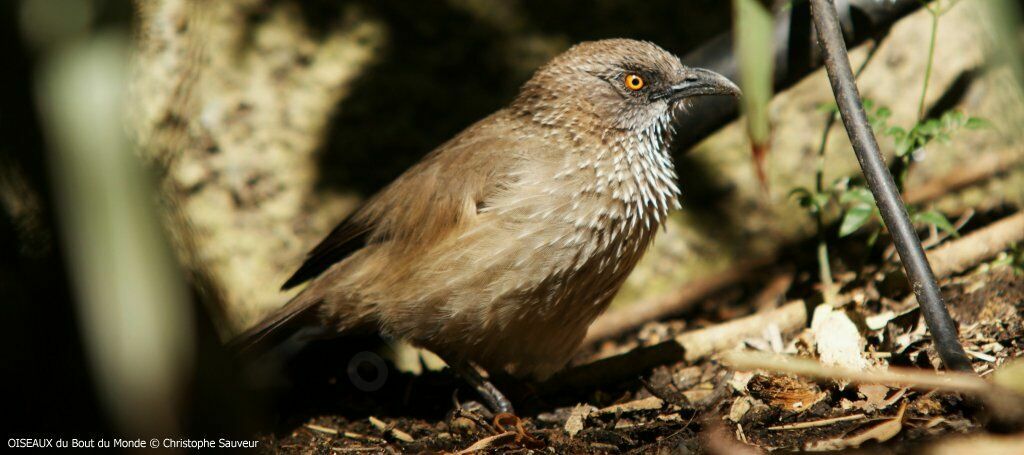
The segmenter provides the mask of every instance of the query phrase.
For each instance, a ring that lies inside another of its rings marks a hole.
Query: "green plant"
[[[915,152],[921,150],[931,142],[949,143],[954,135],[962,129],[972,130],[987,127],[989,121],[976,117],[970,117],[957,110],[948,111],[938,118],[919,122],[908,128],[888,125],[892,110],[883,106],[876,107],[872,100],[864,100],[864,106],[877,136],[891,139],[895,157],[904,165],[895,166],[905,170],[894,177],[898,187],[903,188]],[[839,238],[851,235],[871,220],[881,220],[873,198],[863,181],[839,178],[829,188],[813,189],[801,187],[791,190],[791,195],[814,216],[827,212],[833,203],[840,217]],[[908,206],[907,210],[914,222],[939,229],[956,236],[955,228],[943,214],[934,210],[921,211],[918,207]],[[835,107],[826,105],[821,108],[827,111]],[[872,241],[878,235],[876,231],[872,236]]]
[[[950,142],[953,135],[962,129],[974,130],[989,127],[989,121],[976,117],[970,117],[957,110],[950,110],[945,112],[938,118],[922,119],[908,129],[898,126],[890,126],[888,122],[892,111],[886,107],[881,106],[876,109],[872,100],[864,100],[864,106],[876,135],[890,138],[893,144],[894,154],[897,160],[894,167],[899,171],[893,176],[899,189],[903,191],[915,153],[923,149],[930,143],[934,141],[946,144]]]
[[[851,235],[870,221],[881,219],[873,197],[864,182],[843,178],[837,179],[827,188],[824,183],[824,172],[827,138],[838,116],[838,108],[834,102],[821,105],[819,109],[829,115],[819,148],[815,184],[815,188],[797,187],[789,193],[816,220],[818,236],[817,260],[826,303],[832,302],[835,295],[825,231],[828,224],[826,218],[827,214],[835,212],[839,221],[838,236],[843,237]],[[947,144],[960,129],[975,129],[987,127],[988,122],[980,118],[968,116],[957,110],[947,111],[937,118],[926,119],[924,107],[933,65],[939,18],[960,0],[934,0],[933,2],[921,1],[932,17],[931,32],[922,91],[918,104],[918,118],[916,123],[908,128],[890,125],[891,110],[884,106],[876,106],[872,100],[864,100],[864,107],[876,136],[890,138],[896,156],[894,180],[901,192],[907,179],[912,162],[923,157],[918,152],[934,141]],[[906,207],[915,225],[931,226],[957,237],[956,228],[942,213],[934,210],[921,210],[917,207]],[[881,231],[881,223],[877,223],[868,240],[869,247],[874,245]],[[877,48],[876,43],[855,75],[860,74],[874,55]]]

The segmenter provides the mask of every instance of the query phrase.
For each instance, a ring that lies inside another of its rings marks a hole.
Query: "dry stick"
[[[936,234],[937,228],[931,224],[929,236],[921,245],[927,250],[934,247],[953,235],[949,232],[943,232],[940,234]],[[974,209],[970,208],[963,213],[957,221],[953,223],[953,232],[959,233],[962,228],[966,225],[975,214]],[[894,245],[890,244],[882,254],[883,262],[888,262],[892,260],[896,252]]]
[[[848,134],[868,185],[873,195],[884,222],[896,245],[912,288],[917,298],[928,327],[935,341],[935,346],[943,362],[949,369],[972,372],[970,361],[958,339],[957,328],[944,303],[936,281],[896,186],[883,160],[876,140],[868,122],[853,76],[834,4],[831,0],[810,0],[813,21],[825,59],[825,67]]]
[[[589,329],[583,344],[587,344],[600,340],[615,337],[635,329],[648,322],[663,319],[678,313],[713,294],[734,286],[745,279],[749,278],[754,271],[774,262],[774,256],[741,263],[722,273],[703,279],[692,282],[667,294],[620,309],[610,311],[596,320]]]
[[[783,333],[797,330],[807,324],[807,314],[804,301],[790,302],[775,310],[738,319],[703,329],[686,332],[676,337],[675,341],[684,347],[686,360],[692,361],[719,351],[731,348],[744,339],[759,334],[769,324],[776,324]],[[928,257],[934,267],[936,277],[943,278],[962,272],[1024,240],[1024,212],[1019,212],[929,252]],[[840,305],[852,299],[851,293],[838,296],[836,304]]]
[[[983,261],[994,257],[999,253],[1011,248],[1013,244],[1024,242],[1024,212],[1018,212],[975,231],[955,241],[947,243],[928,252],[928,258],[937,277],[942,278],[961,273],[977,265]]]
[[[767,429],[771,431],[791,430],[811,428],[830,425],[834,423],[853,420],[857,420],[866,418],[866,414],[861,413],[819,420],[799,422],[769,427]]]
[[[958,240],[939,247],[931,251],[928,255],[936,275],[942,277],[961,273],[983,261],[990,258],[1007,249],[1013,244],[1024,241],[1024,212],[1018,212],[981,229],[975,231]]]
[[[762,370],[791,374],[822,380],[834,380],[865,384],[881,384],[919,389],[933,389],[961,393],[982,399],[992,413],[1005,422],[1024,422],[1024,397],[1014,391],[985,380],[971,373],[957,372],[952,371],[941,374],[921,369],[890,367],[886,370],[874,371],[857,370],[823,365],[813,359],[738,351],[731,351],[722,354],[721,361],[731,369],[743,371]]]
[[[677,361],[681,358],[690,362],[733,348],[744,339],[760,335],[766,327],[772,324],[776,325],[782,333],[791,333],[807,326],[808,318],[807,306],[801,299],[787,303],[773,310],[758,313],[701,329],[685,332],[671,339],[652,346],[646,346],[613,356],[599,359],[564,370],[550,380],[537,386],[540,394],[557,392],[571,388],[582,389],[633,377],[655,366]],[[935,266],[936,276],[942,278],[961,272],[1009,248],[1012,244],[1024,241],[1024,212],[1020,212],[977,230],[930,252],[928,257]],[[837,296],[836,304],[841,305],[852,300],[855,294],[847,293]]]
[[[720,351],[734,347],[745,339],[762,333],[767,326],[775,324],[783,334],[794,331],[805,326],[808,319],[807,306],[802,300],[796,300],[788,303],[776,309],[760,313],[704,328],[683,333],[675,337],[673,341],[681,346],[684,351],[684,359],[688,362],[693,362]],[[837,296],[837,304],[847,299],[842,296]]]
[[[786,355],[768,354],[737,350],[722,353],[720,358],[723,364],[734,370],[741,371],[763,370],[781,373],[793,374],[817,380],[830,379],[865,384],[879,384],[920,389],[935,389],[959,393],[980,394],[993,387],[993,384],[973,374],[957,372],[947,372],[941,375],[928,370],[899,367],[890,367],[886,370],[857,370],[832,366],[826,366],[813,359]]]
[[[790,288],[795,278],[795,273],[790,270],[776,275],[769,280],[762,290],[750,299],[751,306],[758,312],[769,310],[776,307],[783,302],[786,293]]]
[[[988,154],[966,163],[955,171],[936,179],[931,180],[919,186],[906,190],[904,198],[908,204],[916,205],[932,201],[946,194],[974,185],[1010,171],[1018,166],[1024,164],[1024,155],[1016,154],[1011,155],[1005,154]]]

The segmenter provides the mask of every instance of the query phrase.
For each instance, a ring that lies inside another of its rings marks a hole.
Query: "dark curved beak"
[[[741,91],[737,85],[721,74],[703,68],[688,68],[682,80],[662,91],[652,96],[652,100],[666,99],[673,101],[696,96],[721,95],[731,95],[737,97],[741,96]]]

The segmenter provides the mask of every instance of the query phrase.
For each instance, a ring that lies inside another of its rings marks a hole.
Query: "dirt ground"
[[[269,452],[300,453],[515,453],[740,453],[777,450],[839,451],[857,448],[875,453],[907,453],[989,443],[1010,453],[1024,440],[1013,436],[994,436],[990,415],[962,395],[947,391],[808,379],[767,371],[732,371],[716,355],[687,363],[681,353],[663,350],[664,341],[691,330],[770,310],[785,301],[804,299],[812,306],[821,299],[811,261],[797,255],[783,264],[764,268],[733,288],[710,296],[677,319],[649,323],[625,336],[585,348],[568,371],[543,384],[524,384],[500,377],[494,379],[517,405],[518,417],[500,416],[454,403],[475,398],[470,389],[443,370],[414,375],[390,369],[381,389],[365,393],[351,386],[344,362],[324,361],[338,358],[338,344],[319,347],[301,355],[290,371],[302,371],[278,397],[277,420],[261,437],[261,447]],[[929,372],[942,369],[914,298],[901,286],[898,264],[884,260],[884,244],[865,254],[856,247],[864,239],[852,239],[841,249],[840,294],[851,296],[851,301],[833,312],[840,324],[823,330],[841,333],[846,321],[861,344],[852,359],[868,371],[901,366]],[[1024,355],[1024,279],[1017,246],[958,276],[942,279],[942,288],[976,372],[986,378],[1007,362]],[[760,333],[752,334],[731,349],[824,358],[828,334],[811,328],[783,331],[769,322]],[[782,276],[785,288],[765,299],[765,291]],[[986,221],[970,222],[965,230],[978,228]],[[340,342],[351,353],[352,342]]]

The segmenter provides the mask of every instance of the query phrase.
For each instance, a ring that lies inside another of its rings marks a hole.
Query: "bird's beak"
[[[737,85],[721,74],[703,68],[688,68],[682,80],[656,95],[655,99],[661,99],[666,98],[670,101],[674,101],[695,96],[720,95],[731,95],[737,97],[741,96],[741,91]]]

